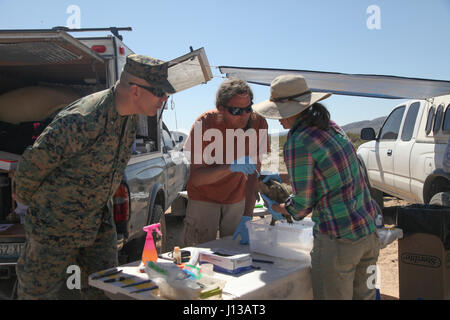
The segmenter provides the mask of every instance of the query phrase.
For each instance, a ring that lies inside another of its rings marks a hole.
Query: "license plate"
[[[18,258],[24,247],[24,243],[4,243],[0,244],[0,258]]]

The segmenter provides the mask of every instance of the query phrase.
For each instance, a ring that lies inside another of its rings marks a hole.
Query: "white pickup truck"
[[[410,100],[395,107],[376,136],[374,128],[364,128],[361,132],[361,139],[370,141],[363,144],[358,148],[357,153],[360,162],[364,169],[370,185],[372,195],[380,206],[383,207],[383,194],[391,195],[412,203],[447,205],[450,206],[450,173],[443,171],[443,162],[444,154],[450,135],[450,95],[445,95],[423,100]]]

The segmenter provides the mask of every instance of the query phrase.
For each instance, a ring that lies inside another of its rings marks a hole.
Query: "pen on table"
[[[152,287],[141,289],[130,292],[131,293],[138,293],[148,291],[153,290],[158,288],[158,286],[152,286]]]
[[[105,277],[117,274],[122,272],[124,270],[115,270],[107,272],[106,272],[102,274],[98,275],[94,277],[92,277],[93,280],[97,280]]]
[[[125,285],[120,288],[123,288],[135,286],[146,283],[152,282],[152,280],[146,280],[138,282]]]

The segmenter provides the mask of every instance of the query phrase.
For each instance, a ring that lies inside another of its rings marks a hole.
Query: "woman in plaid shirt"
[[[263,196],[273,217],[278,220],[290,215],[298,221],[312,212],[312,219],[314,223],[314,247],[311,253],[313,292],[315,299],[374,299],[376,295],[373,276],[379,252],[379,245],[375,223],[376,209],[370,195],[369,189],[362,175],[353,145],[339,126],[330,119],[329,111],[319,101],[329,97],[329,93],[311,93],[302,76],[287,75],[278,77],[272,81],[270,99],[261,103],[253,105],[253,110],[264,117],[278,119],[285,129],[290,129],[284,149],[284,157],[293,189],[293,195],[284,203],[278,204]]]

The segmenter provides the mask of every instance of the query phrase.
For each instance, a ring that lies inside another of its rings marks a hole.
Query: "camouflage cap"
[[[168,63],[164,61],[153,58],[147,56],[135,54],[132,54],[127,56],[125,65],[124,70],[132,75],[140,78],[145,80],[150,86],[164,90],[167,93],[174,93],[175,90],[168,80]]]

